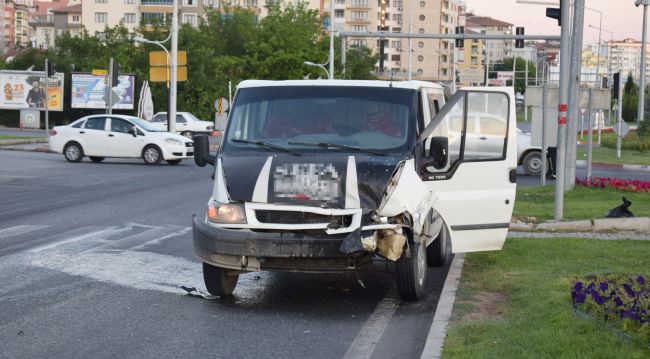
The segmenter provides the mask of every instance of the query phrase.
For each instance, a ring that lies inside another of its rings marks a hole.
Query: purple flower
[[[600,305],[604,304],[605,300],[605,299],[596,292],[595,291],[591,293],[591,295],[595,302],[599,305]]]
[[[632,288],[627,282],[623,287],[628,297],[632,298],[635,297],[635,293]]]
[[[586,299],[586,295],[585,293],[580,291],[577,291],[572,293],[574,303],[577,304],[582,304],[584,303]]]
[[[582,291],[583,287],[583,282],[576,282],[574,286],[574,290],[577,291]]]
[[[646,280],[643,276],[639,275],[637,278],[637,283],[641,285],[644,285],[646,281]]]
[[[622,319],[630,317],[630,311],[626,310],[621,310],[620,316],[621,318]]]
[[[599,286],[602,292],[606,292],[609,289],[608,284],[607,282],[600,282]]]
[[[618,296],[614,298],[614,301],[617,307],[619,307],[623,305],[623,302],[620,297],[618,297]]]

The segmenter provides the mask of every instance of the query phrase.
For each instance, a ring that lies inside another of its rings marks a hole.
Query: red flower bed
[[[578,184],[586,187],[597,188],[610,188],[618,190],[628,191],[635,192],[650,192],[650,182],[646,182],[638,180],[631,180],[611,178],[592,177],[591,180],[585,179],[581,179],[577,178],[576,181]]]

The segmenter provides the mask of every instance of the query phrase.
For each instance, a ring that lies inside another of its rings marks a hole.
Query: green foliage
[[[638,85],[635,84],[633,80],[632,74],[630,73],[624,86],[623,93],[623,99],[622,116],[625,121],[631,122],[636,120],[638,113]]]
[[[179,31],[179,50],[188,51],[188,78],[186,82],[179,82],[177,101],[179,111],[190,111],[204,119],[211,119],[214,112],[213,104],[216,98],[228,96],[228,83],[232,82],[233,89],[241,81],[248,79],[263,79],[272,80],[303,79],[307,74],[326,76],[320,69],[304,65],[304,60],[322,64],[328,60],[329,38],[320,28],[321,24],[318,11],[308,9],[305,4],[281,6],[278,1],[268,6],[268,15],[258,22],[255,14],[248,9],[226,6],[225,14],[215,11],[208,11],[197,27],[183,25]],[[8,64],[8,68],[24,70],[33,65],[35,70],[43,70],[45,57],[55,63],[58,71],[66,73],[66,85],[69,90],[70,72],[89,72],[95,69],[107,69],[110,56],[119,63],[121,72],[136,75],[136,97],[143,81],[149,78],[148,52],[161,50],[158,46],[151,44],[135,44],[125,26],[106,27],[101,39],[85,31],[78,38],[65,34],[57,38],[55,48],[48,51],[28,49]],[[377,58],[369,49],[352,47],[347,53],[347,68],[344,74],[340,63],[340,54],[337,50],[335,73],[337,78],[356,79],[374,79],[373,71]],[[168,24],[153,24],[140,27],[136,32],[151,40],[164,40],[168,34]],[[92,112],[70,109],[69,91],[65,97],[65,112],[51,114],[51,121],[55,124],[69,121]],[[167,106],[166,83],[151,83],[155,111],[166,111]],[[340,40],[336,39],[335,49],[340,49]],[[136,111],[118,111],[132,114]]]
[[[520,93],[525,93],[525,80],[526,74],[522,70],[527,68],[529,83],[533,83],[530,80],[535,78],[536,72],[536,64],[531,61],[527,61],[520,57],[516,58],[515,92]],[[490,78],[497,78],[497,71],[512,72],[513,68],[513,57],[505,58],[502,63],[498,63],[491,67],[490,72]],[[506,86],[512,86],[512,81],[507,81]]]
[[[637,130],[637,134],[639,138],[642,142],[645,142],[650,143],[650,120],[643,120],[645,121],[641,121],[639,125]]]

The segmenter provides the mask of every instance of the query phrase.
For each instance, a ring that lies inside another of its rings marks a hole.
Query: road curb
[[[650,217],[633,217],[631,218],[611,218],[584,220],[577,221],[555,222],[551,221],[540,223],[527,223],[518,220],[510,223],[509,230],[516,232],[581,232],[604,233],[614,232],[622,230],[639,233],[650,233]]]
[[[613,170],[625,171],[632,172],[646,172],[650,173],[650,166],[646,165],[619,164],[611,163],[596,162],[592,162],[592,168],[600,169]],[[587,161],[581,160],[576,161],[576,166],[580,168],[587,168]]]
[[[38,137],[40,138],[36,138],[14,139],[10,139],[0,140],[0,146],[11,145],[29,144],[36,143],[47,143],[47,138],[43,137],[42,138]]]
[[[428,333],[424,349],[421,355],[422,359],[437,359],[441,357],[448,324],[451,318],[457,290],[461,275],[464,262],[464,253],[455,254],[449,270],[436,308],[434,317]]]

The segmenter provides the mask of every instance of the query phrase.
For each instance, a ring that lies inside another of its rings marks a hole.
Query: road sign
[[[167,52],[163,51],[151,51],[149,54],[149,65],[153,67],[165,67],[169,66],[168,61]],[[187,66],[187,52],[185,51],[179,50],[177,56],[177,66]]]
[[[150,67],[150,75],[149,82],[166,82],[171,80],[168,76],[170,76],[169,68],[165,67]],[[177,81],[181,82],[183,81],[187,81],[187,67],[177,67]]]
[[[618,134],[621,138],[623,138],[627,135],[630,130],[630,129],[626,122],[622,120],[620,126],[621,132],[619,135],[619,126],[617,123],[613,128],[614,132]]]
[[[227,112],[229,108],[229,103],[227,99],[219,97],[215,102],[215,109],[217,113],[217,115],[221,115],[223,112]]]
[[[92,72],[93,75],[98,76],[106,76],[108,73],[108,71],[103,69],[93,69]]]

